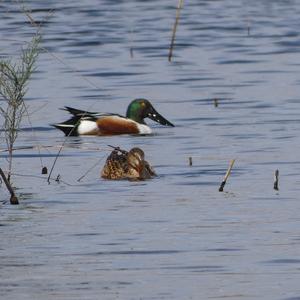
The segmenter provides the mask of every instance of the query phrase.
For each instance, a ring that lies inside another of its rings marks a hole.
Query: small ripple
[[[76,41],[69,43],[68,44],[69,47],[84,47],[99,46],[104,44],[100,41],[94,40],[90,40],[92,41],[83,41],[85,42],[80,41]]]
[[[119,77],[134,76],[138,76],[147,74],[148,73],[136,72],[97,72],[93,73],[89,73],[84,76],[101,77]]]
[[[0,267],[36,267],[45,266],[45,264],[39,263],[2,263],[1,262]]]
[[[36,154],[14,154],[14,157],[17,158],[41,158],[39,157],[45,158],[49,157],[49,158],[58,156],[56,155],[58,154],[40,154],[34,153]],[[75,155],[69,154],[60,154],[60,157],[68,157],[73,156]],[[5,155],[0,155],[0,158],[7,158],[8,156],[8,154],[3,154]]]
[[[33,130],[36,131],[49,131],[54,130],[56,129],[48,126],[47,127],[41,126],[37,126],[35,127],[26,127],[20,128],[20,131],[27,132],[32,132]],[[2,129],[0,129],[0,133],[3,132],[5,131]]]
[[[91,236],[95,236],[104,235],[101,233],[74,233],[76,234],[72,234],[72,236],[82,237]]]
[[[210,248],[212,249],[207,249],[203,251],[214,252],[234,252],[243,251],[246,249],[236,248]]]
[[[222,266],[214,265],[201,265],[197,266],[193,265],[194,266],[172,266],[162,267],[159,269],[170,270],[187,270],[195,272],[202,272],[206,273],[209,272],[224,272],[225,270],[226,269]]]
[[[275,260],[271,260],[262,262],[264,264],[300,264],[300,259],[273,259]]]
[[[99,255],[103,256],[112,255],[163,255],[176,254],[185,252],[187,251],[177,250],[131,250],[127,251],[104,251],[96,252],[84,253],[74,254],[72,255],[81,256],[92,256]]]
[[[217,62],[217,63],[221,65],[232,64],[256,64],[264,62],[263,60],[245,60],[239,59],[241,60],[235,59],[237,60],[221,60]]]

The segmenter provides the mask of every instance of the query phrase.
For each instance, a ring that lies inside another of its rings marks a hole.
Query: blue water
[[[300,200],[300,157],[298,151],[300,143],[300,66],[300,3],[295,0],[262,1],[222,0],[211,1],[197,0],[185,1],[180,17],[172,62],[168,62],[168,50],[178,1],[117,1],[109,0],[42,1],[32,0],[25,2],[36,22],[42,21],[43,48],[25,98],[31,118],[25,117],[16,145],[30,148],[15,151],[13,183],[21,200],[20,206],[10,206],[4,185],[0,186],[0,299],[50,299],[270,299],[295,300],[300,298]],[[88,110],[125,114],[128,103],[137,96],[147,98],[162,115],[175,124],[175,128],[163,127],[148,120],[155,134],[148,136],[84,137],[67,139],[49,124],[67,120],[67,113],[58,109],[66,105]],[[108,144],[128,149],[134,146],[142,147],[159,176],[147,182],[111,182],[100,179],[100,171],[110,151]],[[0,1],[0,58],[17,57],[24,42],[30,40],[35,30],[15,2]],[[54,179],[60,174],[61,181],[47,184],[46,177],[41,175],[41,166],[50,168],[60,147],[65,141],[65,145],[52,173]],[[223,193],[217,191],[231,159],[236,161]],[[279,191],[273,190],[273,173],[279,169]],[[1,168],[7,168],[6,151],[0,153]],[[6,148],[1,132],[1,150]],[[193,166],[189,166],[189,157],[193,158]],[[90,169],[85,178],[76,181]],[[218,99],[218,107],[214,107],[214,99]]]

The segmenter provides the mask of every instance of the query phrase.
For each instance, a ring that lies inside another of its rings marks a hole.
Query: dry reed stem
[[[277,170],[279,169],[275,170],[274,177],[274,190],[277,190],[278,192],[279,188],[279,170]]]
[[[11,196],[10,199],[10,204],[14,205],[18,205],[19,203],[17,196],[16,196],[12,187],[6,177],[2,169],[0,167],[0,174]]]
[[[176,12],[176,17],[172,32],[171,44],[170,45],[169,54],[168,59],[170,63],[172,58],[174,45],[175,40],[176,32],[179,21],[180,13],[180,11],[183,5],[183,0],[179,0]]]
[[[225,175],[223,180],[219,188],[219,192],[223,192],[223,190],[225,186],[227,180],[230,175],[232,169],[235,161],[235,159],[232,159],[230,162],[230,164]]]

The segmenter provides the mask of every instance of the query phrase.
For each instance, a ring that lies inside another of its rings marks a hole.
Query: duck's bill
[[[152,109],[151,112],[148,113],[148,117],[154,121],[163,125],[168,126],[174,127],[174,126],[171,122],[166,119],[161,115],[154,109]]]

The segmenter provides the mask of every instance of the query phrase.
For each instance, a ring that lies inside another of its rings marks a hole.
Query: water
[[[125,113],[128,103],[139,96],[149,99],[160,113],[175,124],[175,128],[162,127],[149,121],[155,133],[151,136],[130,136],[69,138],[53,172],[54,179],[59,173],[64,182],[47,184],[43,179],[14,175],[13,181],[22,200],[18,207],[9,205],[7,192],[1,185],[0,203],[0,299],[18,299],[265,299],[300,300],[299,213],[300,159],[298,149],[300,142],[299,70],[300,54],[300,5],[298,1],[199,1],[186,1],[181,14],[172,64],[166,61],[177,1],[68,1],[27,1],[35,20],[42,21],[49,10],[55,10],[43,27],[43,47],[48,50],[41,54],[26,99],[35,134],[25,119],[16,147],[34,146],[34,149],[15,151],[14,170],[17,174],[40,175],[42,164],[50,168],[64,138],[59,131],[51,128],[49,124],[65,120],[68,114],[58,109],[65,105],[97,111]],[[100,169],[109,153],[107,144],[118,145],[125,149],[137,146],[142,147],[160,177],[146,182],[109,182],[99,178]],[[1,57],[19,54],[21,42],[30,39],[34,31],[14,2],[1,1]],[[223,193],[218,193],[218,187],[232,158],[237,161]],[[273,191],[273,175],[276,168],[280,171],[279,192]],[[77,180],[98,161],[102,160],[78,184]],[[1,165],[6,166],[5,153],[1,152]],[[188,166],[189,156],[193,157],[193,167]],[[42,145],[40,162],[37,146]],[[215,97],[220,106],[214,107]]]

